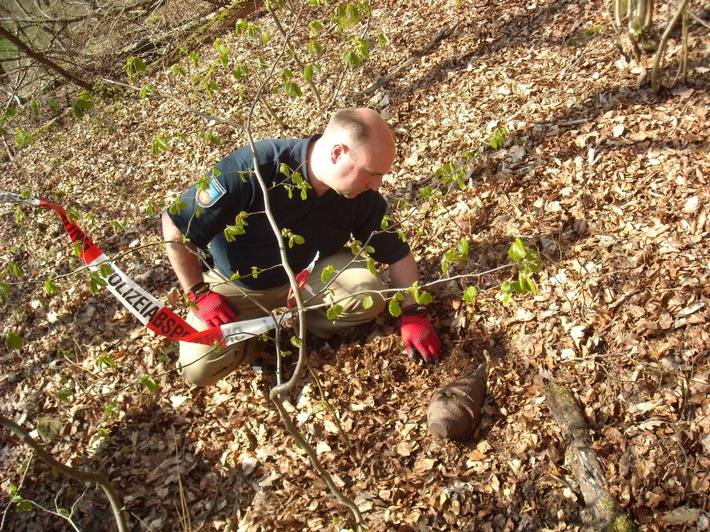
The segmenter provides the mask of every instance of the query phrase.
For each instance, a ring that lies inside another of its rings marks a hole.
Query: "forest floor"
[[[386,315],[345,335],[341,346],[310,350],[309,365],[288,401],[293,417],[342,491],[356,502],[370,530],[589,530],[594,522],[565,458],[566,435],[550,414],[545,385],[558,381],[579,400],[604,470],[607,490],[642,530],[707,530],[710,524],[710,186],[710,120],[708,8],[698,1],[690,27],[688,79],[656,96],[648,86],[652,56],[630,64],[619,55],[604,2],[553,0],[395,2],[376,1],[366,35],[386,32],[391,43],[340,80],[334,54],[315,77],[325,103],[320,108],[305,83],[303,99],[271,96],[272,107],[290,129],[283,129],[258,105],[251,129],[256,138],[312,135],[324,127],[330,109],[365,104],[384,113],[398,141],[398,158],[381,191],[395,207],[432,296],[431,318],[443,341],[443,361],[435,366],[409,360],[401,349],[397,319]],[[32,431],[60,461],[105,473],[120,492],[133,530],[334,530],[353,525],[351,512],[331,493],[283,425],[268,395],[276,380],[271,363],[261,375],[244,366],[212,388],[189,387],[174,370],[176,345],[148,331],[104,289],[93,294],[59,220],[51,211],[0,204],[0,263],[21,266],[2,311],[2,328],[24,338],[22,350],[0,350],[0,413]],[[247,143],[244,131],[221,123],[210,124],[175,99],[99,98],[82,120],[66,119],[3,165],[2,190],[24,191],[72,209],[84,230],[130,277],[160,299],[180,308],[175,278],[160,246],[160,212],[225,154]],[[66,507],[82,530],[110,530],[113,516],[101,490],[55,474],[7,431],[0,431],[0,518],[5,530],[71,530],[69,521],[47,512]],[[189,106],[243,123],[254,91],[219,69],[213,45],[203,47],[198,67],[186,59],[179,65],[192,74],[182,79],[158,73],[147,79],[163,94],[180,95]],[[459,441],[436,440],[427,429],[428,398],[441,386],[472,371],[489,358],[488,394],[481,425],[472,437]],[[517,236],[542,255],[542,269],[534,276],[538,290],[502,302],[500,284],[516,277],[506,251]],[[230,32],[220,42],[246,57],[276,49],[280,40],[267,13],[251,16],[274,37],[264,48]],[[213,98],[191,99],[193,75],[210,73],[220,87]],[[468,256],[444,274],[441,259],[462,241],[469,242]],[[463,168],[463,186],[443,182],[436,170],[450,164]],[[677,67],[680,45],[677,35],[669,41],[666,84]],[[12,486],[35,504],[25,513],[10,502]],[[154,137],[169,138],[170,150],[150,152]],[[480,291],[474,303],[463,302],[463,291],[474,284]],[[489,140],[506,127],[504,143],[493,149]],[[42,287],[50,277],[60,290],[49,297]],[[396,74],[369,93],[366,89],[390,72]],[[158,384],[155,392],[145,387],[146,375]],[[421,57],[397,69],[432,42]],[[207,129],[221,142],[204,142]],[[323,41],[336,47],[332,32]],[[297,32],[294,43],[309,39]]]

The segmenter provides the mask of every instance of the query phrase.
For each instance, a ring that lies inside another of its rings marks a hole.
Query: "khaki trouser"
[[[307,306],[335,303],[342,306],[343,310],[336,320],[328,320],[326,315],[327,307],[312,310],[307,313],[307,329],[320,338],[329,338],[343,330],[372,320],[385,309],[385,300],[378,292],[387,288],[385,281],[378,275],[374,275],[367,269],[365,260],[359,259],[348,266],[354,257],[348,249],[318,261],[307,283],[316,295],[312,296],[306,289],[301,293]],[[251,362],[262,349],[264,345],[258,337],[218,350],[206,345],[180,342],[178,369],[185,379],[196,386],[207,386],[215,383],[236,369],[239,364]],[[251,290],[231,283],[216,271],[212,270],[204,274],[205,281],[210,283],[212,290],[228,297],[238,308],[240,321],[266,316],[274,309],[286,306],[290,285],[261,290]],[[339,274],[325,292],[321,290],[326,286],[321,279],[322,271],[331,264]],[[199,331],[207,328],[203,321],[191,310],[185,320]],[[361,303],[369,291],[374,304],[366,310]]]

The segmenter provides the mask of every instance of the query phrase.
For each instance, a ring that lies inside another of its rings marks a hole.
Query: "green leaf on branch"
[[[305,66],[303,70],[303,75],[304,79],[308,82],[312,81],[314,77],[316,72],[320,70],[320,67],[316,64],[311,63]]]
[[[464,292],[463,297],[465,302],[469,304],[473,304],[478,295],[479,292],[476,286],[469,286]]]
[[[6,344],[12,349],[19,351],[23,348],[24,343],[22,338],[18,334],[11,331],[7,331],[9,332],[4,333]]]
[[[245,211],[241,211],[235,218],[235,223],[226,227],[224,231],[225,239],[229,242],[233,242],[237,236],[242,235],[246,233],[246,229],[244,228],[248,226],[247,218],[250,214]]]
[[[93,107],[93,99],[90,93],[86,91],[82,91],[80,95],[74,102],[72,108],[72,114],[77,118],[81,118],[85,112]]]
[[[250,70],[248,66],[243,64],[238,64],[240,65],[236,65],[232,72],[235,79],[240,80],[248,78],[250,74]]]
[[[147,388],[150,392],[154,392],[159,389],[159,385],[158,381],[149,375],[144,375],[140,378],[139,382]]]
[[[204,135],[204,139],[207,144],[217,145],[221,145],[219,138],[210,131],[206,131]]]
[[[503,147],[503,145],[509,134],[509,132],[507,128],[503,126],[495,129],[490,140],[490,144],[491,148],[495,149],[499,149]]]
[[[36,99],[33,98],[30,102],[30,107],[32,114],[37,118],[40,114],[40,108],[39,104]]]
[[[16,144],[20,147],[24,147],[31,146],[34,142],[33,137],[25,132],[25,130],[21,127],[17,127],[15,130],[15,140]]]
[[[416,302],[420,305],[426,305],[430,304],[433,300],[433,297],[427,292],[423,292],[416,294],[415,297]]]
[[[308,51],[311,55],[320,56],[322,53],[322,46],[319,41],[315,40],[310,40],[308,46]]]
[[[390,300],[388,304],[388,310],[390,314],[394,317],[398,317],[402,314],[401,303],[405,298],[405,297],[401,292],[397,292]]]
[[[317,20],[313,21],[309,24],[309,30],[312,36],[315,37],[319,34],[318,33],[324,29],[324,25],[321,21]]]
[[[72,389],[66,388],[62,388],[57,394],[57,398],[61,401],[67,401],[74,395],[74,391]]]
[[[10,261],[8,264],[7,269],[9,273],[18,278],[22,276],[22,270],[20,266],[16,263],[14,261]]]
[[[385,214],[387,215],[384,215],[380,226],[382,230],[387,230],[393,223],[394,225],[394,218],[390,215]]]
[[[151,147],[151,152],[154,156],[158,155],[162,151],[166,151],[170,148],[167,141],[162,135],[157,135],[153,140]]]
[[[336,305],[338,304],[334,305],[328,309],[326,315],[328,320],[336,320],[343,311],[344,309],[342,305]]]
[[[128,78],[131,83],[135,83],[137,79],[139,74],[144,72],[147,67],[144,61],[138,57],[132,57],[127,58],[125,69]]]
[[[377,268],[375,263],[374,260],[369,257],[367,257],[366,261],[366,265],[369,272],[374,276],[376,276],[378,272],[377,273]]]
[[[9,295],[11,292],[11,286],[7,283],[0,281],[0,302],[4,301]]]
[[[345,51],[342,56],[343,63],[349,68],[354,69],[358,68],[361,64],[360,58],[355,52],[349,51]]]
[[[362,305],[364,309],[368,309],[372,307],[374,303],[372,296],[368,295],[367,295],[363,298]]]
[[[45,293],[47,296],[51,296],[57,294],[59,290],[57,285],[51,280],[53,279],[48,279],[44,281],[44,289]]]
[[[229,62],[229,51],[227,47],[221,43],[220,39],[216,39],[214,45],[217,52],[219,56],[219,60],[222,66],[226,67]]]
[[[539,255],[537,252],[527,247],[520,238],[516,238],[509,248],[508,255],[510,259],[527,273],[539,271],[541,263]]]
[[[303,97],[302,91],[300,87],[297,83],[289,81],[284,84],[284,89],[287,95],[293,98]]]
[[[330,278],[334,275],[336,270],[334,266],[329,264],[324,268],[323,269],[321,273],[321,279],[323,283],[327,283]]]
[[[90,290],[92,294],[97,294],[101,288],[107,285],[106,281],[99,272],[92,272],[90,275]]]
[[[187,203],[183,201],[177,200],[170,205],[169,209],[169,213],[175,215],[179,214],[181,210],[187,208],[188,204]]]

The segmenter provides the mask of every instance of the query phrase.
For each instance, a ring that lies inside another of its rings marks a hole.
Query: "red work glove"
[[[233,322],[238,321],[236,309],[227,297],[210,290],[209,284],[205,283],[200,283],[191,289],[188,294],[188,299],[196,305],[195,313],[203,320],[208,327],[213,327]]]
[[[424,306],[416,305],[412,305],[404,308],[402,312],[401,331],[401,336],[407,353],[410,358],[414,359],[418,352],[427,363],[439,362],[440,341],[438,336],[431,323],[426,316],[426,311]]]

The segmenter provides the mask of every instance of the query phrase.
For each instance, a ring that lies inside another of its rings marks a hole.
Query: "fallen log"
[[[592,448],[588,425],[576,400],[567,388],[557,383],[551,383],[546,386],[546,404],[556,422],[560,425],[566,440],[565,461],[574,474],[585,502],[590,509],[601,530],[624,532],[637,531],[636,526],[606,489],[606,482],[603,469],[598,459],[596,451]]]

